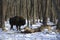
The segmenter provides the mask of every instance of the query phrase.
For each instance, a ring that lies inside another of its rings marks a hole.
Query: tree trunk
[[[0,0],[0,27],[1,29],[3,24],[2,23],[2,18],[3,20],[2,15],[3,17],[2,8],[2,0]]]
[[[53,5],[56,11],[58,20],[57,27],[58,28],[55,28],[60,30],[60,10],[58,6],[58,4],[56,4],[56,0],[51,0],[53,1]],[[58,2],[60,2],[59,0]]]
[[[42,19],[42,14],[41,7],[42,3],[41,5],[41,0],[37,0],[38,2],[38,18],[40,19],[40,23]]]
[[[27,19],[27,27],[29,27],[29,18],[28,7],[28,0],[26,0],[26,7]]]
[[[33,10],[31,10],[33,22],[32,24],[36,23],[35,22],[34,13],[34,0],[31,0],[31,9]]]
[[[43,24],[44,26],[47,25],[47,15],[46,10],[47,12],[46,8],[47,10],[47,0],[43,0],[45,1],[42,0],[42,9],[43,19]]]

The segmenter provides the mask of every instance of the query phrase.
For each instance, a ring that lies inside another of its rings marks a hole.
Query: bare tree
[[[34,14],[34,0],[31,0],[31,9],[33,10],[31,10],[33,22],[33,25],[35,23]]]
[[[42,18],[42,9],[41,11],[42,7],[41,9],[42,5],[41,7],[42,3],[41,5],[41,0],[37,0],[38,10],[38,19],[39,17],[41,23]]]
[[[28,7],[28,0],[26,0],[26,7],[27,19],[27,27],[29,27],[29,18]]]
[[[2,28],[3,24],[2,26],[3,22],[2,19],[3,21],[2,15],[3,17],[2,6],[2,0],[0,0],[0,15],[1,13],[0,18],[0,28]]]
[[[50,21],[55,23],[56,18],[56,14],[53,6],[52,0],[50,0]]]
[[[46,11],[47,7],[47,0],[42,0],[42,8],[43,20],[43,25],[47,25],[47,15]]]
[[[56,4],[56,0],[51,0],[53,1],[53,5],[56,11],[58,20],[57,27],[58,28],[55,28],[60,30],[60,10],[58,6],[58,4]],[[60,2],[59,0],[58,2]]]

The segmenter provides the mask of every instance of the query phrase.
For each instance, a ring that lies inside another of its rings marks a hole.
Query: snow
[[[46,34],[42,32],[31,33],[30,35],[30,33],[28,34],[17,33],[17,31],[15,34],[15,31],[10,31],[6,32],[2,31],[1,30],[0,28],[0,40],[59,40],[60,38],[59,39],[60,35],[53,32],[48,34]],[[11,32],[12,32],[12,33],[11,34]]]
[[[0,40],[57,40],[58,37],[59,39],[60,36],[59,36],[56,38],[57,35],[56,34],[52,35],[54,34],[45,34],[41,32],[39,32],[28,34],[16,33],[13,32],[12,34],[11,32],[13,31],[9,31],[10,33],[6,32],[2,31],[0,31]]]
[[[6,31],[2,31],[1,27],[0,30],[0,40],[60,40],[60,34],[56,34],[56,33],[52,31],[50,33],[46,33],[48,32],[48,29],[43,30],[45,31],[32,33],[27,34],[19,33],[21,32],[17,33],[19,32],[15,30],[10,30],[10,25],[8,20],[7,22],[6,20],[5,25],[6,30],[9,30],[5,32]],[[38,23],[32,25],[32,27],[33,29],[41,26],[43,24],[41,23],[38,22]],[[51,24],[52,26],[53,23],[48,21],[49,26]],[[22,29],[28,24],[23,25],[25,26],[21,26]],[[54,30],[56,26],[55,26],[50,29],[53,29]],[[14,24],[14,29],[16,29],[15,25]],[[23,31],[24,30],[22,30],[22,31]]]

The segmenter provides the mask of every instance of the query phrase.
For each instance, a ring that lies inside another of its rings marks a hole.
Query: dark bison
[[[9,29],[13,29],[13,25],[16,25],[17,30],[20,30],[20,27],[23,25],[25,25],[25,19],[24,18],[20,16],[21,17],[17,16],[15,16],[9,19],[9,24],[10,22],[11,28]]]

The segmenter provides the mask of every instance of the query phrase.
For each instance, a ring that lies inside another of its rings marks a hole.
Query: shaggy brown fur
[[[25,27],[23,32],[20,33],[29,33],[40,32],[41,31],[40,28],[32,29],[28,27]]]
[[[25,23],[26,23],[24,18],[20,16],[21,17],[17,16],[15,16],[9,19],[9,24],[10,22],[11,28],[9,29],[13,29],[13,25],[16,25],[17,31],[19,29],[20,30],[21,25],[25,25]]]
[[[42,25],[40,28],[42,32],[44,29],[48,29],[49,32],[51,30],[51,26],[47,25],[46,26]]]

